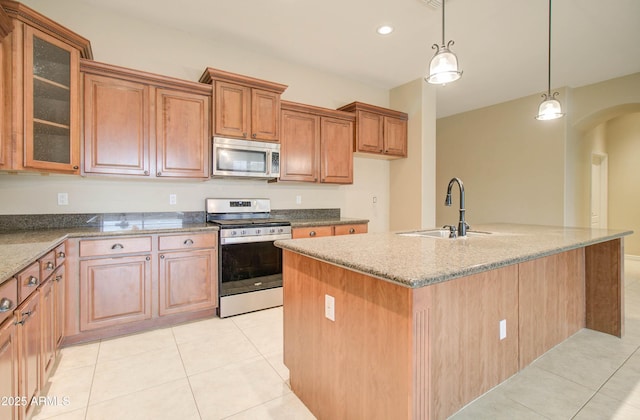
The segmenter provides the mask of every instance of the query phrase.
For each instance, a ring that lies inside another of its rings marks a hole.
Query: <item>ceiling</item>
[[[379,87],[391,88],[423,76],[433,55],[432,44],[441,42],[441,10],[425,5],[423,0],[194,0],[171,1],[163,0],[81,0],[88,3],[204,37],[213,38],[288,61],[310,66]],[[437,116],[441,117],[545,91],[547,87],[547,36],[548,2],[544,0],[451,0],[446,3],[446,40],[456,40],[452,50],[457,53],[464,75],[458,82],[437,88]],[[555,0],[552,7],[552,89],[564,86],[577,87],[640,71],[640,0]],[[396,30],[386,37],[379,36],[375,29],[382,24],[391,24]]]

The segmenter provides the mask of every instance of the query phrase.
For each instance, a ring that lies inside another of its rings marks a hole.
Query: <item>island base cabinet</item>
[[[411,341],[411,321],[410,289],[402,287],[285,251],[284,256],[284,361],[290,371],[291,388],[318,419],[410,419],[410,399],[412,383],[409,348]],[[335,298],[335,322],[325,317],[325,295]]]
[[[151,284],[150,257],[142,255],[127,257],[80,261],[80,330],[85,331],[109,326],[120,325],[145,320],[151,318]]]

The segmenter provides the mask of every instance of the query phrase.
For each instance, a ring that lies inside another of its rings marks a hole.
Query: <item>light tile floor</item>
[[[47,391],[49,404],[43,404],[34,419],[99,419],[134,420],[193,419],[302,420],[314,418],[288,387],[288,371],[282,362],[282,307],[224,319],[215,318],[118,338],[64,348]],[[640,419],[640,265],[640,261],[626,259],[626,333],[623,339],[584,329],[551,350],[522,371],[452,416],[452,420],[481,419],[577,419],[581,420]]]

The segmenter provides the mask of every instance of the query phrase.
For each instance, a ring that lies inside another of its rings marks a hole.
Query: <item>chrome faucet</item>
[[[458,184],[460,192],[460,200],[459,219],[457,233],[458,236],[466,236],[467,229],[469,229],[469,225],[465,221],[465,195],[463,183],[459,178],[454,177],[450,181],[447,188],[447,192],[445,202],[446,207],[452,205],[451,195],[451,191],[454,183]]]

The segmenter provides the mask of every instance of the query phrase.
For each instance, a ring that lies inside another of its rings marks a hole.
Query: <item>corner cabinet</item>
[[[80,69],[83,75],[84,89],[83,113],[84,117],[84,173],[154,177],[207,179],[209,175],[211,86],[167,77],[82,59]]]
[[[352,149],[354,116],[350,113],[326,109],[292,102],[282,101],[281,123],[282,127],[281,146],[281,181],[293,181],[347,184],[353,183],[353,154]]]
[[[213,116],[214,126],[213,131],[215,135],[251,140],[276,142],[280,141],[280,96],[288,86],[280,84],[207,67],[199,81],[213,85],[215,102]]]
[[[338,110],[355,113],[356,119],[354,139],[354,152],[372,154],[376,156],[390,159],[407,157],[407,150],[408,130],[407,125],[408,117],[406,113],[359,102],[354,102],[340,108]]]
[[[14,29],[3,43],[3,56],[4,74],[9,105],[2,121],[10,128],[4,133],[10,133],[11,145],[8,149],[8,156],[4,156],[4,168],[14,170],[33,170],[45,172],[79,173],[80,128],[79,111],[79,57],[92,57],[89,41],[23,5],[14,1],[0,0],[0,4],[13,20]]]

